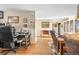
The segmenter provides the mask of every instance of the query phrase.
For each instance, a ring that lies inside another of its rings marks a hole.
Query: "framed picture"
[[[27,28],[27,24],[24,24],[23,27]]]
[[[49,28],[49,22],[41,22],[41,27],[44,28]]]
[[[32,24],[33,22],[31,19],[30,23]]]
[[[23,23],[28,23],[27,18],[23,18]]]
[[[8,22],[11,23],[19,23],[19,16],[8,16]]]
[[[34,20],[30,20],[30,28],[35,28],[35,21]]]
[[[4,17],[4,12],[2,11],[0,11],[0,19],[3,19]]]

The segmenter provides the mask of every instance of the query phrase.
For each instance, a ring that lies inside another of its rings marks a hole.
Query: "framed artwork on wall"
[[[49,22],[41,22],[41,27],[44,28],[49,28]]]
[[[23,23],[28,23],[27,18],[23,18]]]
[[[8,22],[11,23],[19,23],[19,16],[8,16]]]
[[[3,19],[4,17],[4,12],[2,11],[0,11],[0,19]]]
[[[26,28],[27,28],[27,24],[23,24],[23,27]]]
[[[35,28],[35,21],[31,19],[30,22],[29,26],[31,27],[29,28]]]

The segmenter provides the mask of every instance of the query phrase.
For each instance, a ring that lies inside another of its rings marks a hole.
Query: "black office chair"
[[[17,38],[17,42],[19,43],[16,43],[18,47],[21,47],[22,46],[26,49],[30,44],[30,35],[32,35],[28,32],[25,32],[24,35],[18,34]],[[24,39],[23,40],[23,38],[24,38]]]
[[[55,31],[51,30],[53,31],[50,31],[50,33],[52,37],[53,41],[53,45],[52,45],[54,50],[56,51],[54,51],[56,55],[58,52],[58,47],[57,38],[55,34]]]
[[[17,52],[15,51],[15,42],[14,43],[13,36],[12,36],[11,27],[8,27],[8,26],[3,26],[3,27],[0,27],[0,48],[2,48],[2,52],[1,53],[7,54],[9,51]],[[5,50],[3,50],[4,48]],[[7,51],[7,52],[6,51]],[[6,53],[5,52],[6,52]]]

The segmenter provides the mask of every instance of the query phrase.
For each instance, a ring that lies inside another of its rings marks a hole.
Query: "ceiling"
[[[73,4],[2,4],[4,5],[0,5],[0,8],[11,8],[23,10],[29,10],[33,11],[31,10],[35,11],[36,18],[39,19],[46,19],[50,18],[51,19],[55,17],[69,16],[71,16],[76,15],[77,7],[77,5]]]

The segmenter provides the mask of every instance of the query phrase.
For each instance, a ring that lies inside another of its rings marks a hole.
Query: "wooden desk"
[[[64,48],[65,43],[64,42],[64,38],[57,37],[59,38],[57,38],[58,40],[58,53],[59,51],[62,56],[64,52],[63,46]]]

